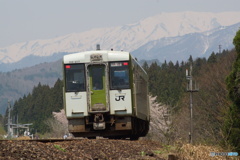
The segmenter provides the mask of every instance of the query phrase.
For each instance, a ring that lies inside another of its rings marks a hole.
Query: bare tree
[[[173,129],[172,124],[171,115],[171,111],[168,105],[162,105],[156,102],[156,97],[151,97],[150,95],[150,113],[151,117],[150,122],[150,128],[149,132],[148,137],[149,138],[160,141],[163,143],[169,144],[171,142]]]
[[[68,122],[64,111],[63,109],[59,112],[53,112],[53,117],[50,118],[45,121],[45,123],[49,126],[50,130],[51,128],[50,137],[58,138],[62,138],[64,136],[62,135],[68,134]]]

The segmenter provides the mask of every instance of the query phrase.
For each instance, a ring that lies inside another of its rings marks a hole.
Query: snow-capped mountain
[[[209,13],[201,12],[179,12],[177,13],[162,13],[158,15],[144,19],[138,22],[121,26],[108,28],[99,28],[80,33],[75,33],[51,39],[30,41],[14,44],[6,47],[0,48],[0,63],[10,63],[17,62],[28,56],[50,56],[54,54],[65,52],[76,52],[88,50],[95,50],[95,45],[100,44],[102,49],[109,49],[130,51],[139,50],[140,47],[149,43],[155,43],[166,48],[167,50],[168,43],[174,45],[170,49],[175,58],[178,56],[183,56],[179,53],[188,53],[183,52],[176,53],[176,51],[187,49],[181,46],[181,42],[183,44],[186,42],[178,40],[181,39],[187,41],[186,37],[189,37],[189,41],[191,41],[190,35],[194,35],[197,43],[201,42],[204,47],[203,50],[208,50],[207,45],[210,42],[204,40],[207,35],[206,31],[212,31],[213,33],[208,33],[210,35],[217,32],[212,30],[214,29],[218,31],[219,27],[232,25],[240,22],[240,12]],[[199,43],[199,48],[203,48]],[[175,46],[172,42],[176,42]],[[209,41],[212,39],[208,37]],[[207,52],[200,52],[203,54]]]
[[[219,27],[207,32],[197,33],[192,33],[181,36],[173,37],[162,38],[158,40],[150,41],[144,45],[132,52],[133,55],[139,59],[143,59],[148,60],[155,59],[157,58],[160,62],[164,62],[164,60],[176,62],[177,61],[186,61],[191,54],[193,58],[202,57],[208,57],[212,52],[219,53],[219,45],[221,45],[221,49],[231,49],[234,47],[232,43],[233,39],[236,34],[236,31],[239,30],[240,23],[238,23],[227,27]]]

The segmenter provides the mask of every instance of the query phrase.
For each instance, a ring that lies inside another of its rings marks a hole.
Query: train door
[[[89,91],[90,89],[89,95],[90,99],[89,103],[90,107],[89,110],[91,112],[104,112],[109,110],[108,108],[107,101],[107,97],[106,72],[105,74],[106,66],[104,65],[90,65],[88,66],[89,78]]]

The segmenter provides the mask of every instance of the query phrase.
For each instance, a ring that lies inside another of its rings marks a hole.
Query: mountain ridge
[[[13,44],[6,47],[0,48],[0,63],[12,63],[17,62],[29,55],[42,56],[50,56],[54,54],[65,52],[77,52],[89,50],[94,50],[96,44],[101,44],[101,47],[105,49],[126,50],[131,52],[151,41],[160,39],[165,37],[182,36],[191,33],[196,33],[205,32],[221,26],[228,26],[240,22],[240,12],[225,12],[221,13],[201,12],[178,12],[174,13],[161,13],[157,15],[143,19],[135,23],[114,27],[93,29],[85,32],[68,34],[60,37],[50,39],[36,40]]]
[[[234,47],[232,43],[233,38],[235,35],[237,30],[239,29],[240,23],[238,23],[233,25],[226,27],[221,26],[210,31],[205,32],[201,33],[190,33],[182,36],[162,38],[154,41],[150,41],[144,45],[132,52],[132,54],[140,59],[150,60],[158,57],[158,60],[162,62],[165,60],[170,61],[186,61],[191,54],[193,58],[204,57],[209,57],[212,52],[219,53],[219,45],[221,45],[221,49],[230,50]]]

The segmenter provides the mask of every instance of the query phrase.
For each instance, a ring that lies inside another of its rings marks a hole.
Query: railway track
[[[53,142],[52,143],[56,142],[71,141],[79,141],[82,139],[3,139],[5,140],[0,140],[0,142],[5,141],[23,141],[36,142],[49,143]]]
[[[3,141],[24,141],[35,142],[50,143],[60,142],[75,141],[81,141],[85,139],[95,139],[93,138],[66,138],[68,139],[57,138],[41,139],[37,139],[21,138],[17,139],[17,138],[15,139],[1,139],[0,142]],[[107,140],[108,138],[97,137],[96,139],[101,140]],[[129,139],[120,139],[123,140],[131,140]]]

